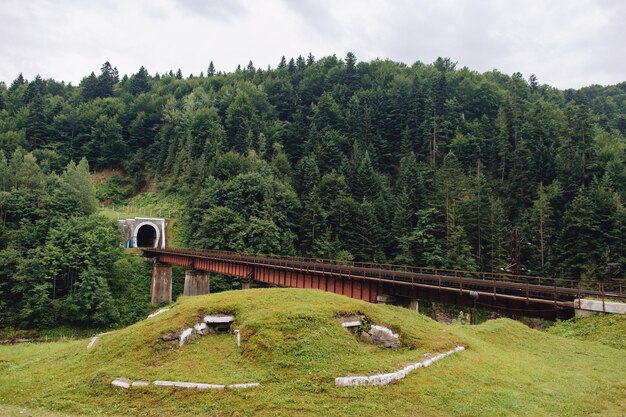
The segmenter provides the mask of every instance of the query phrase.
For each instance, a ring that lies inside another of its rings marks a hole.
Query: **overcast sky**
[[[534,72],[540,82],[563,88],[575,88],[592,84],[611,84],[626,81],[626,1],[620,0],[392,0],[74,0],[0,0],[0,80],[10,83],[21,71],[28,80],[39,74],[45,78],[77,82],[92,71],[98,72],[103,62],[109,60],[122,74],[135,72],[143,64],[151,74],[181,68],[185,76],[205,71],[210,61],[214,61],[217,70],[232,71],[239,64],[246,65],[250,59],[258,67],[276,66],[283,54],[288,58],[311,53],[317,57],[335,54],[341,58],[351,50],[359,61],[386,58],[411,64],[417,61],[431,63],[439,56],[451,58],[458,66],[482,72],[497,69],[505,73],[521,72],[526,78]]]

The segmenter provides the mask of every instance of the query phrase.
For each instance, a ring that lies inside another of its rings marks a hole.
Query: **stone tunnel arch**
[[[133,240],[136,244],[137,247],[157,247],[160,241],[160,231],[158,227],[151,222],[143,222],[136,226],[134,235]]]

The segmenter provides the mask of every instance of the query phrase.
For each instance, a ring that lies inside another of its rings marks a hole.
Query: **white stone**
[[[349,321],[347,322],[343,322],[342,325],[345,328],[358,327],[362,325],[361,321]]]
[[[112,385],[126,389],[127,389],[130,387],[131,383],[131,381],[125,378],[118,378],[112,381]]]
[[[372,325],[371,328],[371,330],[375,330],[379,332],[384,333],[394,338],[399,338],[399,335],[395,333],[389,329],[383,326],[377,325]]]
[[[351,378],[349,377],[337,377],[336,379],[335,377],[335,382],[336,386],[350,386],[351,384]]]
[[[378,385],[387,385],[393,381],[391,374],[387,373],[389,374],[380,374],[379,376],[380,384]]]
[[[247,383],[235,384],[231,384],[226,387],[234,389],[247,388],[251,388],[260,386],[260,383],[255,383]]]
[[[91,340],[87,347],[87,349],[91,349],[96,343],[98,339],[98,336],[94,336]]]
[[[208,315],[204,317],[204,322],[210,324],[230,323],[234,321],[234,317],[231,315]]]
[[[424,367],[428,367],[433,363],[432,359],[428,359],[424,361],[423,360],[422,365]]]
[[[142,387],[149,386],[149,382],[145,381],[135,381],[130,385],[133,387]]]
[[[195,383],[189,388],[204,389],[224,389],[225,387],[225,385],[213,384],[199,383]]]
[[[409,364],[411,365],[407,365],[404,369],[403,367],[403,371],[407,374],[413,371],[419,367],[417,365],[421,366],[421,364]]]
[[[192,328],[187,328],[180,334],[179,339],[179,346],[183,346],[191,335],[193,330]]]
[[[147,317],[148,319],[170,310],[167,308],[164,309],[161,309],[156,312],[151,314]]]
[[[406,374],[404,371],[405,370],[400,370],[391,374],[393,380],[397,380],[405,378]]]
[[[465,350],[465,347],[463,346],[457,346],[454,350],[457,352]]]
[[[194,329],[195,329],[197,333],[202,334],[206,334],[208,326],[207,325],[207,324],[203,322],[204,323],[198,323],[194,325]]]

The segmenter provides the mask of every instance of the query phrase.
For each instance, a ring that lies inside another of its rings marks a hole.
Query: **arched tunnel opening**
[[[149,225],[143,225],[138,229],[137,234],[137,247],[156,247],[157,241],[157,231],[153,226]]]

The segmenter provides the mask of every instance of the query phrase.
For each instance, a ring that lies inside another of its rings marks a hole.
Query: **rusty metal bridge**
[[[603,302],[626,301],[626,280],[585,281],[483,272],[475,272],[362,262],[345,262],[297,257],[241,254],[232,252],[183,249],[163,249],[143,248],[143,256],[154,259],[152,290],[152,303],[171,302],[171,264],[186,267],[189,273],[185,277],[185,295],[208,293],[208,274],[214,273],[272,286],[319,289],[374,303],[385,295],[406,301],[420,299],[471,307],[480,307],[518,316],[539,317],[550,319],[572,317],[576,299],[595,299]]]

